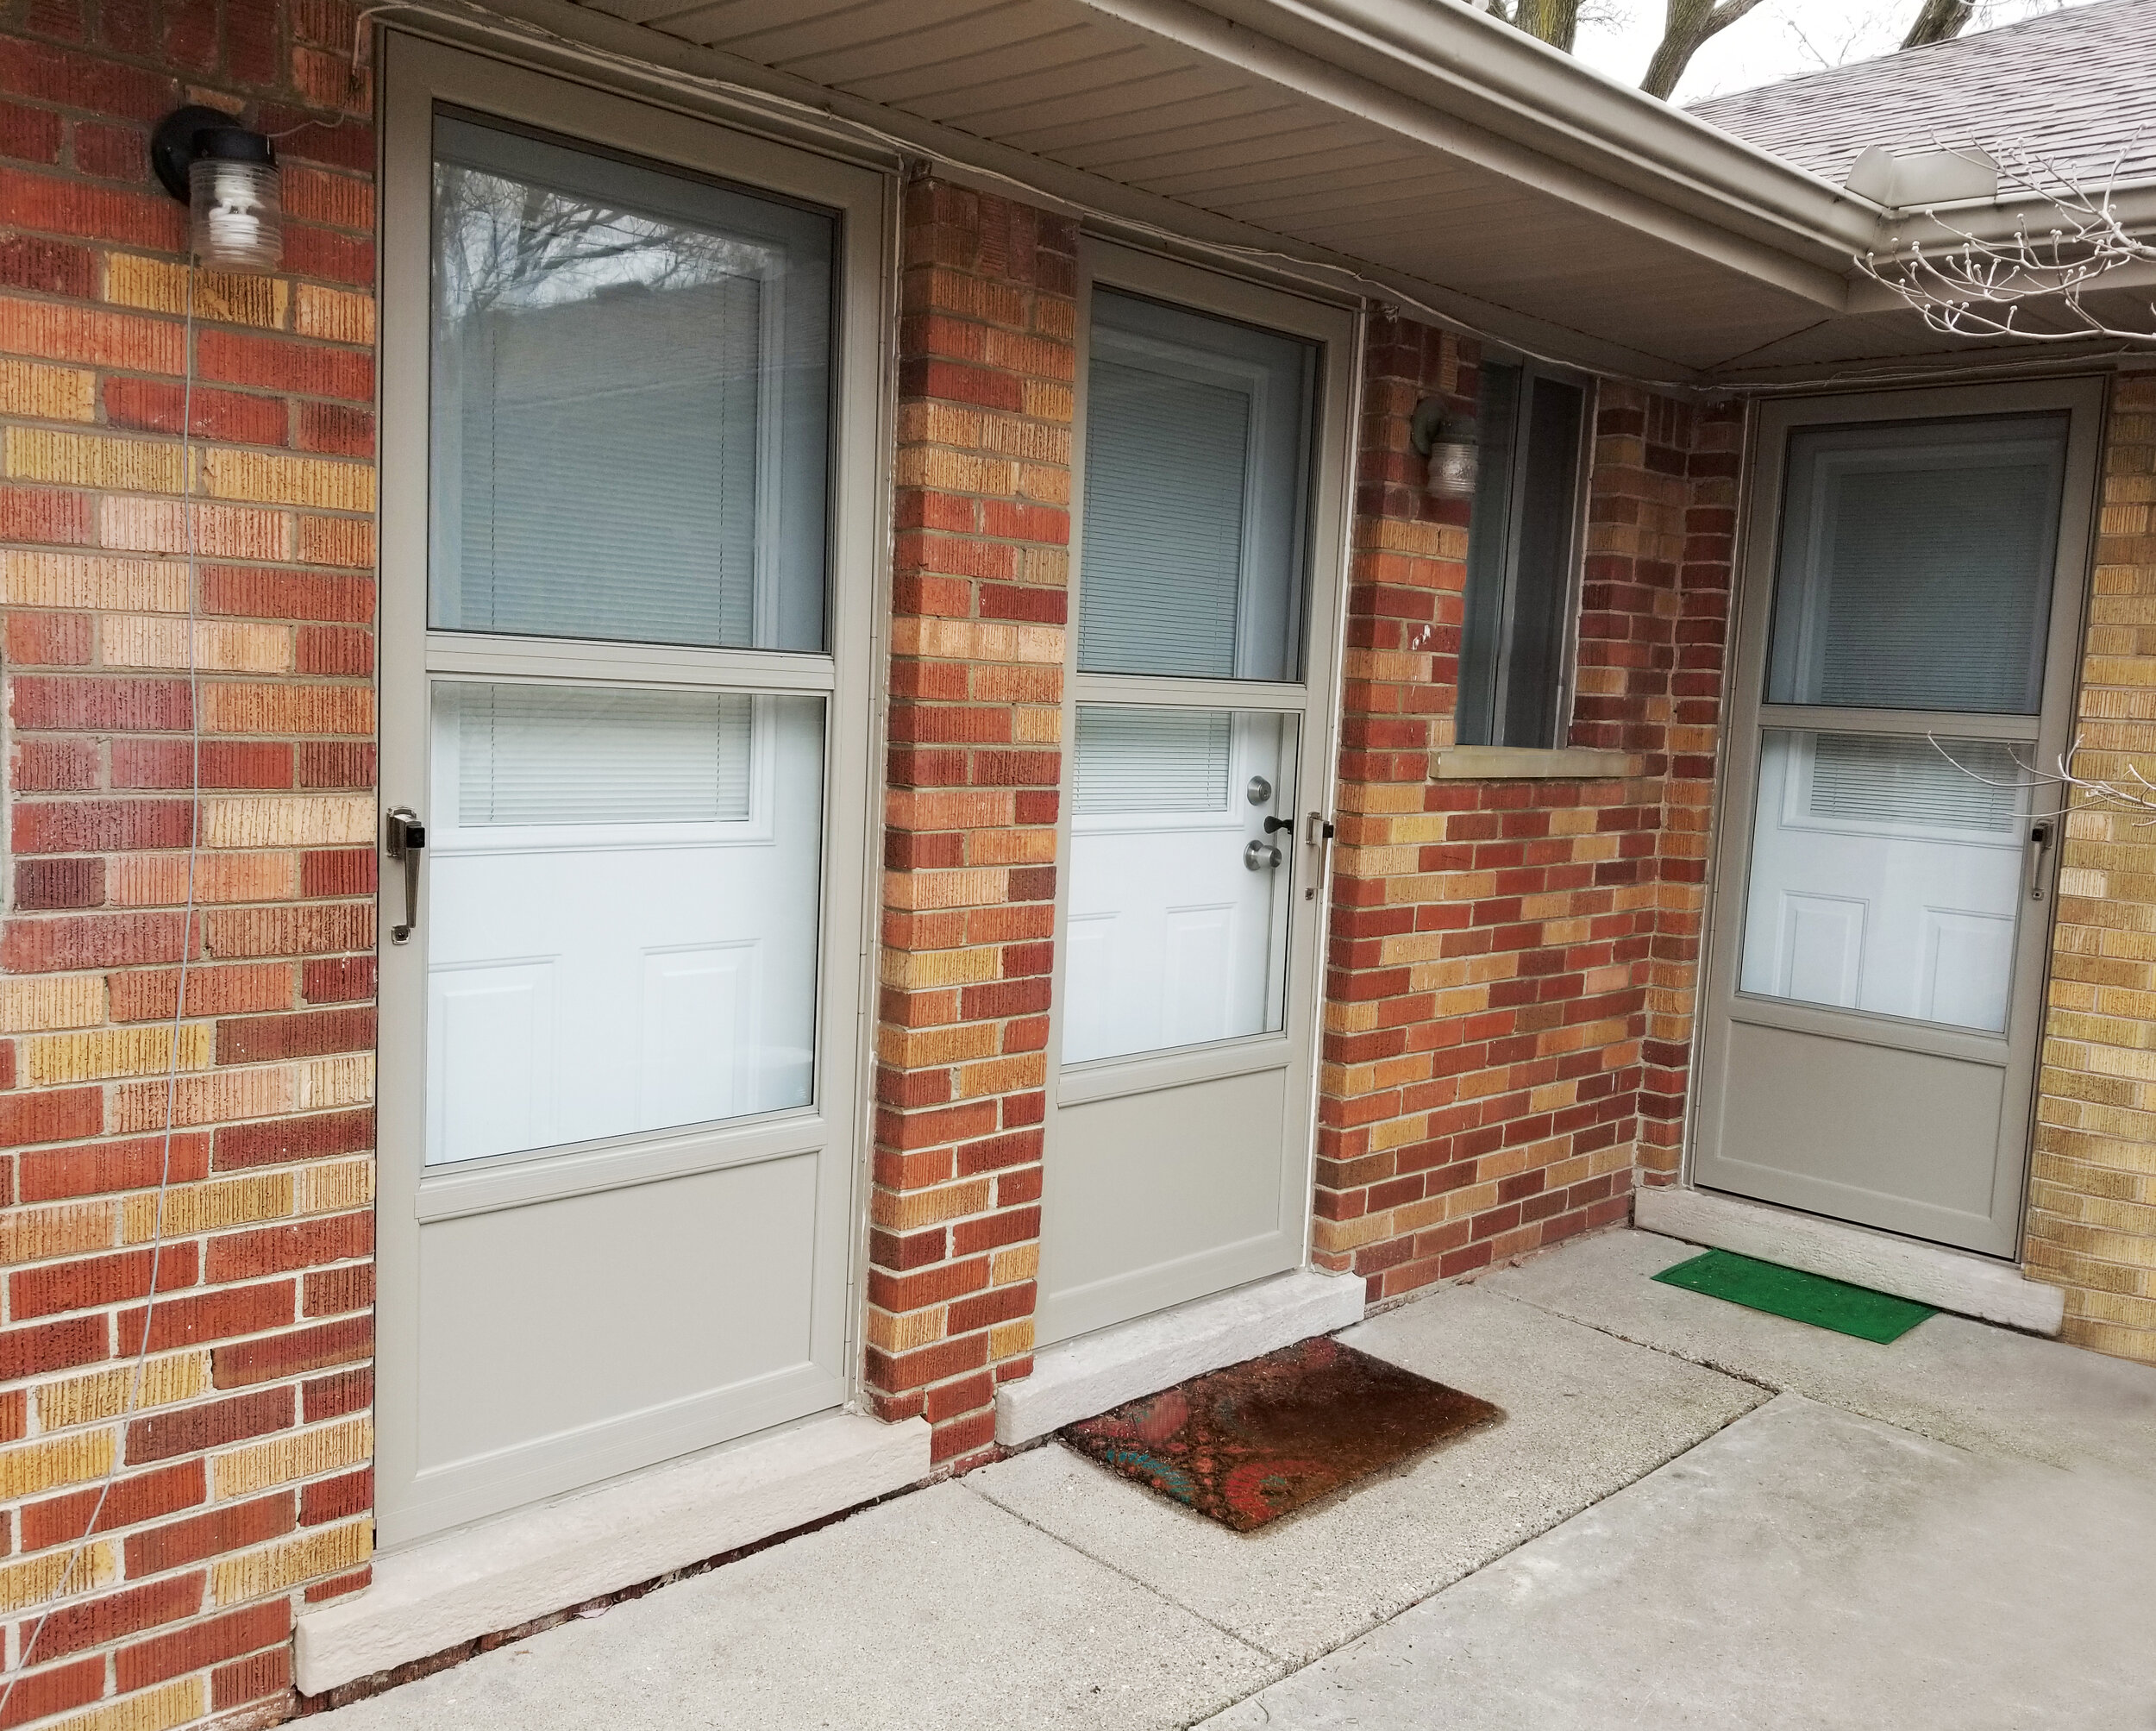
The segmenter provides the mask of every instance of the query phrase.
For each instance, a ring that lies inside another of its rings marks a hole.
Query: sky
[[[1764,3],[1708,41],[1695,55],[1674,95],[1680,103],[1776,82],[1810,71],[1894,51],[1917,13],[1920,0],[1764,0]],[[1575,50],[1577,57],[1613,77],[1636,85],[1660,38],[1664,0],[1585,0]],[[1978,0],[1977,13],[1965,34],[2086,0]]]

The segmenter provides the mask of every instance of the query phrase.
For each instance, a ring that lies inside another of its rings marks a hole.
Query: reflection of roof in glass
[[[1875,144],[1905,152],[1940,146],[2020,146],[2095,179],[2107,176],[2116,159],[2122,182],[2156,178],[2156,133],[2147,95],[2151,66],[2156,63],[2156,0],[2098,0],[2004,27],[1707,101],[1688,110],[1702,120],[1833,182],[1840,182],[1861,152]]]

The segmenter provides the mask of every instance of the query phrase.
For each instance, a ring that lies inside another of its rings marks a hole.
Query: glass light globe
[[[189,167],[191,248],[203,267],[232,271],[273,272],[281,260],[281,211],[278,169],[273,160],[214,154],[229,135],[210,134],[204,138],[210,151],[197,156]]]

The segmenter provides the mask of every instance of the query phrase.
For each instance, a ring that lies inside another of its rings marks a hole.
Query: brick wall
[[[361,117],[325,126],[344,98],[352,13],[331,0],[15,0],[0,16],[0,599],[4,609],[9,903],[0,939],[0,1497],[6,1499],[0,1591],[10,1665],[64,1571],[108,1469],[119,1468],[110,1500],[6,1708],[5,1720],[141,1731],[230,1711],[242,1722],[284,1713],[293,1603],[359,1584],[369,1552],[373,980],[373,132]],[[185,213],[148,177],[147,127],[183,99],[227,106],[285,137],[285,275],[199,279],[192,474],[181,461]],[[188,957],[163,1250],[139,1402],[126,1408],[150,1275],[179,963]],[[191,799],[184,502],[192,496],[197,543],[202,796]],[[186,843],[199,823],[198,914],[185,920]]]
[[[2063,848],[2025,1249],[2030,1271],[2066,1289],[2066,1339],[2115,1355],[2156,1364],[2156,837],[2138,813],[2082,806],[2069,816]],[[2077,731],[2086,749],[2077,768],[2091,777],[2124,781],[2129,768],[2156,771],[2156,374],[2119,379],[2109,421]]]
[[[937,1461],[961,1460],[991,1446],[995,1380],[1030,1370],[1038,1239],[1067,588],[1075,275],[1075,226],[1009,201],[924,179],[906,189],[897,466],[897,525],[867,1373],[875,1409],[887,1418],[927,1414]]]
[[[1642,1143],[1650,1168],[1673,1170],[1698,933],[1700,870],[1728,578],[1739,418],[1606,384],[1596,425],[1573,743],[1635,754],[1639,775],[1624,781],[1433,781],[1431,754],[1451,743],[1467,543],[1467,505],[1429,499],[1407,434],[1415,402],[1435,393],[1471,408],[1476,384],[1472,348],[1412,321],[1386,320],[1371,327],[1359,458],[1316,1195],[1318,1261],[1365,1275],[1376,1301],[1626,1216]],[[1663,858],[1665,802],[1677,817],[1670,859]]]

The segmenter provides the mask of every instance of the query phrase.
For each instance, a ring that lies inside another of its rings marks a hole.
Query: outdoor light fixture
[[[1473,417],[1450,413],[1440,398],[1425,398],[1416,405],[1411,423],[1411,440],[1416,451],[1426,458],[1426,489],[1432,497],[1446,499],[1473,499],[1480,474],[1476,423]]]
[[[199,266],[224,270],[268,272],[277,269],[282,254],[279,174],[271,139],[238,125],[230,115],[205,106],[191,105],[177,110],[159,123],[151,141],[151,160],[160,182],[175,198],[190,206],[190,248]]]

